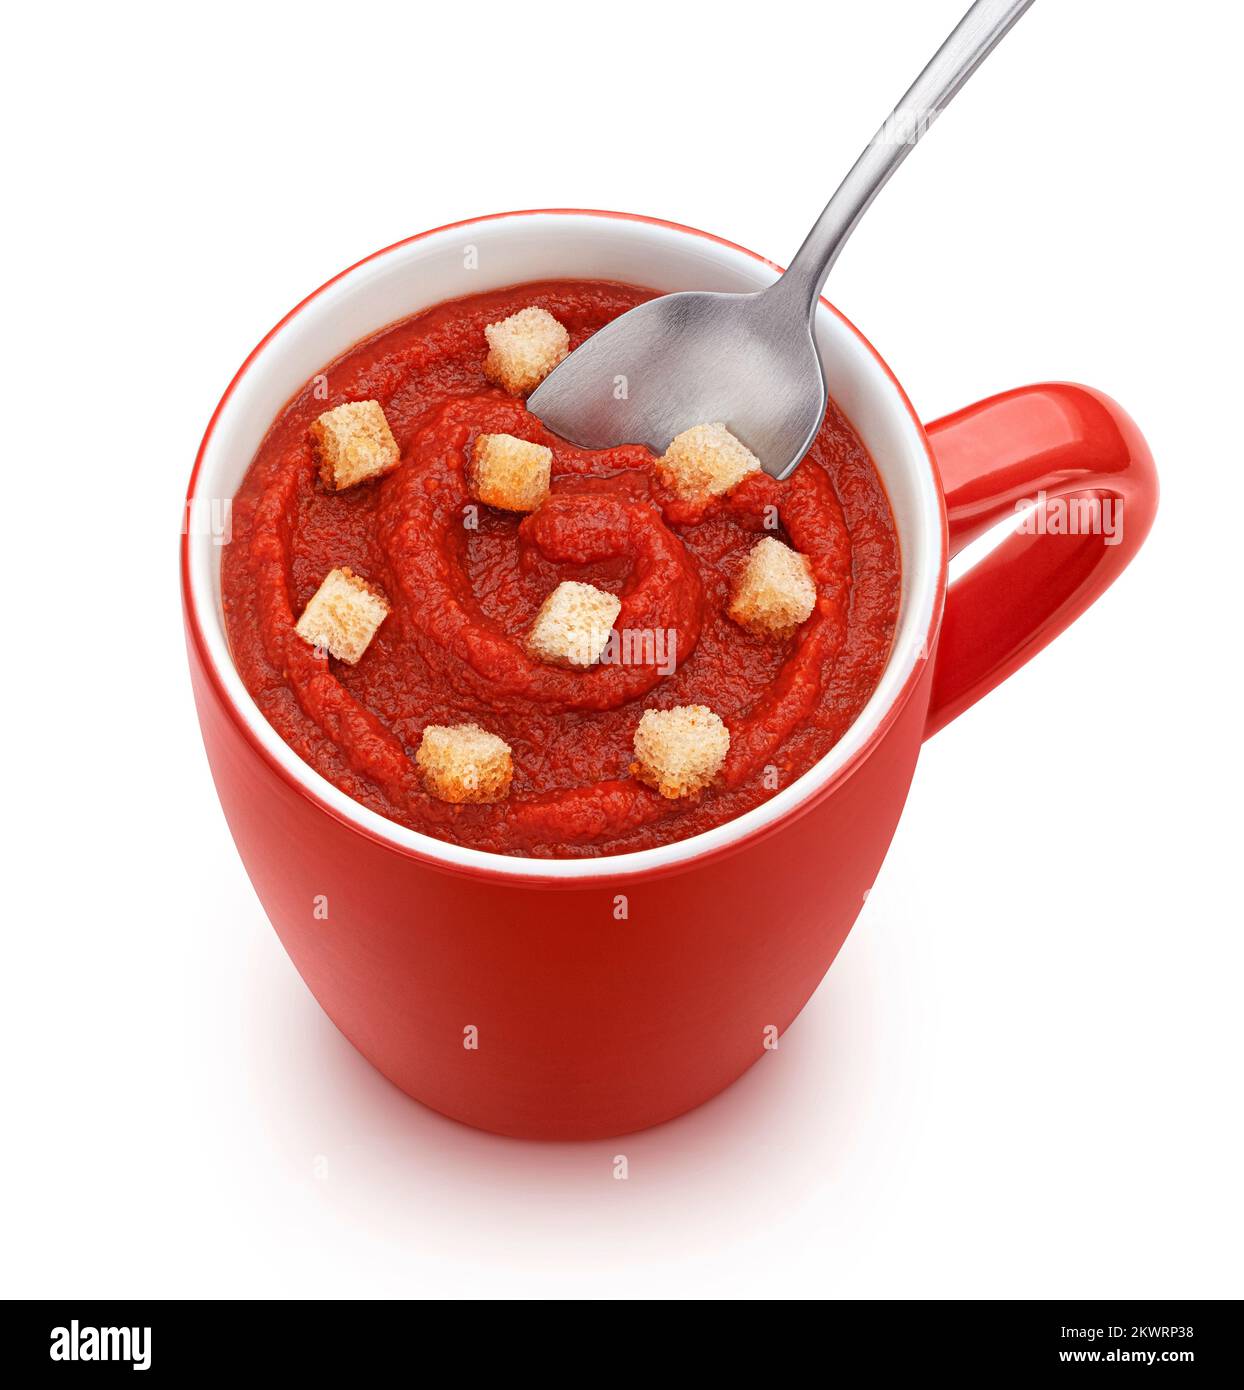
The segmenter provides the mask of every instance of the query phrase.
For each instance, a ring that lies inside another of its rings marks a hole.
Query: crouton
[[[730,747],[730,734],[722,720],[710,709],[700,704],[661,710],[646,710],[641,718],[633,740],[635,761],[629,770],[640,780],[670,799],[692,795],[708,787],[720,770]]]
[[[476,438],[468,474],[468,482],[472,496],[491,506],[510,511],[527,512],[535,510],[548,495],[551,475],[552,452],[549,448],[525,441],[507,434],[484,434]]]
[[[337,659],[353,665],[359,661],[389,611],[389,604],[381,592],[357,576],[348,568],[338,568],[329,572],[304,610],[295,627],[297,634],[310,644],[324,647]]]
[[[720,423],[696,425],[675,437],[657,462],[658,473],[669,488],[683,498],[723,494],[738,484],[748,474],[760,468],[760,461]]]
[[[385,474],[398,465],[400,451],[381,406],[374,399],[343,404],[320,415],[309,431],[318,457],[321,482],[328,490],[339,491]]]
[[[491,803],[504,799],[508,793],[513,773],[511,749],[501,738],[471,723],[452,726],[429,725],[425,729],[415,758],[429,794],[443,801],[454,803]]]
[[[546,598],[537,615],[527,640],[528,649],[541,660],[554,664],[585,668],[596,663],[607,645],[612,628],[621,608],[621,601],[614,595],[586,583],[567,581],[559,584]]]
[[[771,637],[787,637],[810,616],[816,604],[816,588],[808,558],[768,535],[753,546],[743,567],[735,577],[727,610],[733,620],[753,633]]]
[[[567,330],[546,310],[536,307],[528,307],[499,322],[487,325],[484,331],[490,349],[484,365],[485,375],[515,395],[524,395],[532,391],[569,353],[569,336]]]

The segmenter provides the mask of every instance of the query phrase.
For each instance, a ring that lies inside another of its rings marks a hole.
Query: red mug
[[[388,821],[348,798],[293,753],[260,714],[231,663],[220,604],[220,546],[228,541],[228,504],[272,419],[311,376],[365,335],[435,303],[473,292],[554,276],[619,280],[660,289],[753,290],[772,282],[779,270],[753,253],[688,227],[617,213],[563,210],[503,214],[439,228],[380,251],[326,283],[274,328],[244,363],[212,416],[191,477],[181,559],[185,622],[196,705],[220,801],[251,880],[293,963],[330,1018],[365,1057],[407,1094],[451,1117],[492,1132],[542,1139],[594,1139],[652,1126],[701,1104],[739,1077],[797,1016],[836,956],[880,867],[906,798],[921,743],[1030,658],[1109,586],[1142,544],[1156,510],[1157,481],[1149,451],[1131,419],[1107,396],[1079,385],[1045,384],[1006,392],[923,427],[895,378],[862,334],[823,300],[816,331],[830,392],[869,448],[891,498],[903,556],[902,601],[894,647],[879,686],[857,721],[824,760],[769,801],[723,826],[661,848],[590,860],[526,860],[446,844]],[[948,558],[994,524],[1026,510],[1015,533],[948,589]]]

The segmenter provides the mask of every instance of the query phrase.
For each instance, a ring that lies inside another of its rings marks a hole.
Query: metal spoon
[[[811,327],[819,293],[841,249],[871,202],[931,123],[1033,0],[976,0],[852,167],[781,278],[763,291],[744,294],[681,292],[650,300],[601,328],[556,368],[528,400],[528,406],[552,431],[586,448],[602,448],[624,443],[641,443],[661,454],[675,435],[697,423],[722,422],[757,455],[766,471],[780,479],[789,474],[806,453],[823,420],[828,394]]]

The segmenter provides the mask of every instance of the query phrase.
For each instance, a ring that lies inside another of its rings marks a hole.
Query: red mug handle
[[[1053,383],[1020,388],[983,400],[926,427],[945,493],[951,556],[1026,503],[1038,504],[1009,538],[949,587],[937,652],[926,737],[938,731],[1035,655],[1100,596],[1135,556],[1150,529],[1158,500],[1157,477],[1148,447],[1130,417],[1108,396],[1080,385]]]

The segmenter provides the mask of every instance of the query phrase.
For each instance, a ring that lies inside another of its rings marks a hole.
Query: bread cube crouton
[[[700,704],[661,710],[646,710],[641,718],[633,740],[635,760],[630,769],[636,777],[669,799],[693,795],[708,786],[720,771],[730,746],[730,734],[722,720],[710,709]]]
[[[381,406],[374,399],[343,404],[320,415],[309,431],[318,457],[321,481],[328,490],[339,491],[385,474],[396,466],[400,458],[400,451]]]
[[[528,649],[540,659],[553,664],[585,668],[596,664],[607,645],[612,627],[621,609],[621,601],[614,595],[586,583],[567,581],[561,583],[546,598],[537,615],[527,640]]]
[[[298,635],[310,644],[325,647],[333,657],[352,665],[359,661],[389,611],[389,604],[381,592],[357,576],[348,568],[338,568],[329,572],[299,618],[295,628]]]
[[[472,496],[488,505],[509,511],[528,512],[535,510],[548,496],[551,476],[552,452],[549,448],[531,443],[507,434],[484,434],[476,438],[468,474],[468,482]]]
[[[490,348],[484,366],[485,375],[515,395],[524,395],[532,391],[569,353],[569,336],[566,328],[546,310],[536,307],[528,307],[503,320],[486,326],[484,332]]]
[[[748,474],[760,468],[760,461],[720,423],[696,425],[675,437],[657,462],[658,473],[669,488],[683,498],[723,494],[738,484]]]
[[[733,620],[753,633],[770,637],[787,637],[811,615],[816,603],[816,587],[808,558],[770,535],[760,540],[753,546],[743,567],[735,577],[727,610]]]
[[[416,758],[429,794],[443,801],[460,804],[492,803],[503,800],[508,793],[513,773],[511,749],[501,738],[471,723],[452,726],[431,725],[425,728]]]

